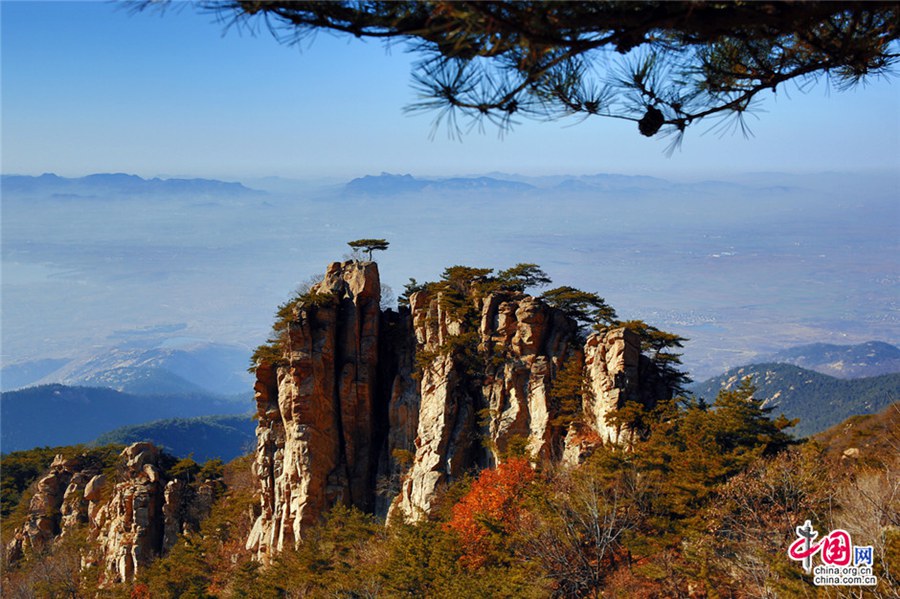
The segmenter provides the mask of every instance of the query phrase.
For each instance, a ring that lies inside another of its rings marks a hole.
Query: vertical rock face
[[[305,527],[317,521],[329,507],[339,502],[381,515],[416,520],[433,509],[441,488],[471,469],[494,466],[512,451],[526,451],[536,459],[577,462],[594,444],[627,442],[628,431],[616,430],[605,422],[605,414],[633,398],[648,404],[672,395],[648,358],[641,355],[638,336],[622,328],[580,340],[576,323],[539,299],[506,289],[483,296],[467,295],[464,305],[432,288],[411,294],[408,309],[381,312],[378,273],[374,263],[352,261],[330,265],[324,279],[296,305],[277,360],[258,364],[255,390],[259,420],[255,471],[261,493],[261,513],[246,544],[263,560],[301,539]],[[562,364],[572,357],[584,365],[586,387],[579,427],[559,425],[560,406],[554,405],[552,389]]]
[[[641,360],[640,339],[635,333],[624,329],[617,329],[604,334],[595,333],[589,336],[585,345],[585,376],[590,392],[584,406],[586,423],[597,433],[603,442],[612,443],[619,443],[627,440],[622,436],[628,433],[608,424],[605,418],[608,413],[620,405],[628,394],[635,396],[640,393],[640,364]]]
[[[474,332],[443,307],[440,295],[432,297],[421,291],[410,298],[411,313],[419,357],[423,356],[415,456],[393,507],[392,515],[398,512],[408,519],[416,519],[429,512],[441,485],[458,477],[473,466],[486,466],[498,463],[514,439],[524,445],[531,455],[550,458],[557,432],[550,426],[553,410],[549,399],[552,379],[569,352],[575,329],[573,323],[535,298],[513,292],[491,295],[475,304],[481,317]],[[483,361],[484,376],[473,377],[468,364],[461,363],[444,350],[449,340],[469,334]]]
[[[376,413],[376,419],[381,423],[383,436],[385,440],[379,459],[376,483],[376,514],[384,518],[388,513],[391,502],[397,495],[406,470],[415,455],[420,411],[419,381],[416,375],[415,355],[416,342],[409,310],[404,307],[399,314],[390,310],[384,313],[380,349],[380,381],[379,392],[381,399],[375,403],[379,409]]]
[[[90,516],[98,532],[99,553],[101,561],[117,582],[131,580],[138,571],[162,552],[162,542],[165,527],[163,515],[164,494],[165,484],[162,480],[159,465],[159,450],[148,443],[138,443],[126,448],[122,455],[124,463],[120,465],[119,481],[111,490],[110,499],[92,504]]]
[[[480,330],[482,351],[493,352],[494,361],[483,383],[483,393],[490,418],[488,428],[492,461],[496,463],[507,449],[511,438],[527,439],[527,450],[531,455],[547,459],[555,458],[554,446],[560,433],[549,424],[556,412],[549,399],[552,382],[562,364],[573,351],[576,330],[574,324],[559,312],[532,297],[516,294],[499,296],[491,295],[484,303]]]
[[[59,537],[81,528],[92,541],[89,553],[83,556],[85,562],[103,566],[110,581],[129,581],[153,559],[169,550],[180,533],[187,529],[196,529],[209,512],[214,498],[214,489],[210,483],[191,486],[183,481],[166,481],[163,472],[164,455],[150,443],[135,443],[122,452],[114,482],[101,471],[101,466],[83,457],[67,458],[58,455],[47,474],[38,481],[25,524],[15,532],[6,549],[9,561],[21,559],[27,550],[42,549]]]
[[[373,446],[376,430],[374,405],[378,374],[378,350],[380,319],[380,285],[376,263],[351,261],[330,264],[323,281],[312,288],[309,295],[316,300],[297,307],[287,333],[283,365],[262,365],[257,369],[256,398],[259,421],[257,450],[254,468],[262,493],[262,509],[247,545],[262,557],[297,543],[304,528],[314,523],[326,508],[340,502],[370,511],[374,509],[374,468],[379,448]]]

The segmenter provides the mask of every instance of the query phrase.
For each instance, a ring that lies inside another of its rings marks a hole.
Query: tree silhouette
[[[599,326],[598,330],[602,331],[608,328],[622,327],[630,330],[638,335],[641,340],[641,349],[654,363],[658,368],[660,373],[675,393],[679,394],[685,392],[685,385],[691,382],[690,377],[684,372],[680,370],[681,360],[681,354],[672,350],[683,348],[683,344],[687,339],[678,335],[661,330],[640,320],[617,321],[607,325]]]
[[[507,130],[518,116],[552,120],[566,115],[597,116],[634,121],[642,135],[673,134],[675,148],[687,126],[714,116],[732,115],[735,128],[745,128],[742,118],[762,92],[781,90],[791,80],[801,88],[823,75],[839,89],[852,86],[868,76],[886,74],[898,58],[896,41],[900,35],[900,5],[896,2],[794,2],[766,1],[739,3],[688,1],[658,2],[587,2],[447,1],[397,2],[359,1],[325,2],[274,0],[206,0],[199,6],[217,13],[223,22],[254,30],[260,19],[280,43],[296,44],[322,30],[390,41],[404,40],[425,57],[414,68],[415,86],[422,99],[407,110],[436,111],[435,126],[446,123],[452,132],[459,133],[458,114],[480,127],[485,119]],[[161,2],[141,0],[137,7],[159,6]]]
[[[596,324],[609,324],[616,321],[616,311],[607,304],[603,298],[594,293],[584,291],[568,286],[561,286],[542,293],[540,298],[550,305],[560,310],[569,317],[575,320],[582,326]]]
[[[354,250],[365,251],[367,254],[368,260],[372,261],[372,251],[382,251],[387,249],[390,243],[384,239],[360,239],[358,240],[351,241],[347,244]]]
[[[499,272],[497,276],[500,281],[504,286],[517,291],[523,291],[527,288],[532,287],[542,287],[548,285],[552,282],[548,275],[537,264],[531,263],[519,263],[512,267]]]

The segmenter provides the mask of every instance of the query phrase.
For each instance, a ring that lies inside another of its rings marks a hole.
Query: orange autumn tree
[[[513,458],[495,468],[482,471],[469,490],[452,509],[450,519],[445,526],[457,536],[463,553],[459,562],[468,569],[476,569],[488,563],[493,555],[504,553],[506,541],[521,525],[526,490],[535,477],[535,472],[527,459]]]

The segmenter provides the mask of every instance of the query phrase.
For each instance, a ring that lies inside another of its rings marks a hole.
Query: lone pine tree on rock
[[[372,259],[372,251],[382,251],[387,249],[390,243],[384,239],[358,239],[347,243],[355,251],[362,251],[367,252],[367,257],[370,262]]]

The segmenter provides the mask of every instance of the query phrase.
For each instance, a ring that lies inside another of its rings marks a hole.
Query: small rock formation
[[[21,559],[28,550],[39,550],[80,527],[85,527],[91,542],[89,552],[82,557],[85,564],[102,565],[110,582],[131,581],[140,569],[146,567],[151,560],[167,552],[175,543],[177,535],[186,530],[197,529],[201,521],[208,515],[215,497],[214,484],[208,481],[193,486],[181,480],[166,480],[164,473],[164,460],[171,460],[150,443],[134,443],[121,453],[114,481],[102,471],[101,465],[88,459],[86,455],[74,458],[56,457],[47,473],[36,484],[36,491],[30,502],[26,523],[15,532],[6,547],[7,558],[11,563]]]
[[[603,443],[608,443],[629,445],[632,441],[632,432],[608,424],[605,416],[623,404],[626,398],[648,405],[653,405],[660,399],[671,397],[671,391],[649,358],[641,354],[641,341],[639,336],[631,330],[620,328],[604,333],[593,333],[588,337],[584,347],[586,379],[590,390],[584,406],[586,424],[592,429]]]
[[[121,481],[113,487],[110,500],[95,505],[90,515],[98,533],[98,548],[106,569],[112,573],[116,581],[131,580],[136,572],[162,551],[164,488],[158,466],[159,450],[147,443],[139,443],[126,448],[121,457],[125,463],[120,467]]]
[[[842,459],[851,458],[856,459],[854,458],[859,458],[860,452],[859,448],[855,447],[851,447],[843,451],[842,455]]]
[[[414,520],[431,511],[440,489],[470,469],[494,466],[512,449],[523,449],[536,459],[576,463],[600,443],[628,443],[630,432],[609,426],[604,416],[628,399],[651,405],[673,393],[649,359],[641,354],[638,335],[621,328],[579,340],[576,322],[541,300],[516,291],[503,290],[481,297],[467,297],[466,311],[427,288],[409,296],[409,307],[396,312],[379,310],[380,288],[377,266],[371,262],[349,261],[330,264],[324,279],[294,306],[278,359],[262,359],[257,367],[256,398],[259,421],[254,471],[259,483],[262,509],[246,545],[265,563],[276,552],[299,543],[304,531],[338,502],[378,514]],[[584,362],[587,387],[579,426],[553,424],[560,408],[551,401],[552,386],[564,362],[572,357]]]
[[[26,522],[18,529],[14,531],[6,547],[6,557],[8,562],[14,562],[22,558],[27,550],[42,550],[64,531],[63,522],[70,525],[81,520],[83,514],[81,510],[84,506],[82,502],[83,492],[79,498],[78,483],[83,477],[73,480],[80,472],[81,462],[78,458],[71,459],[58,454],[52,463],[48,472],[35,483],[35,491],[30,501]]]

